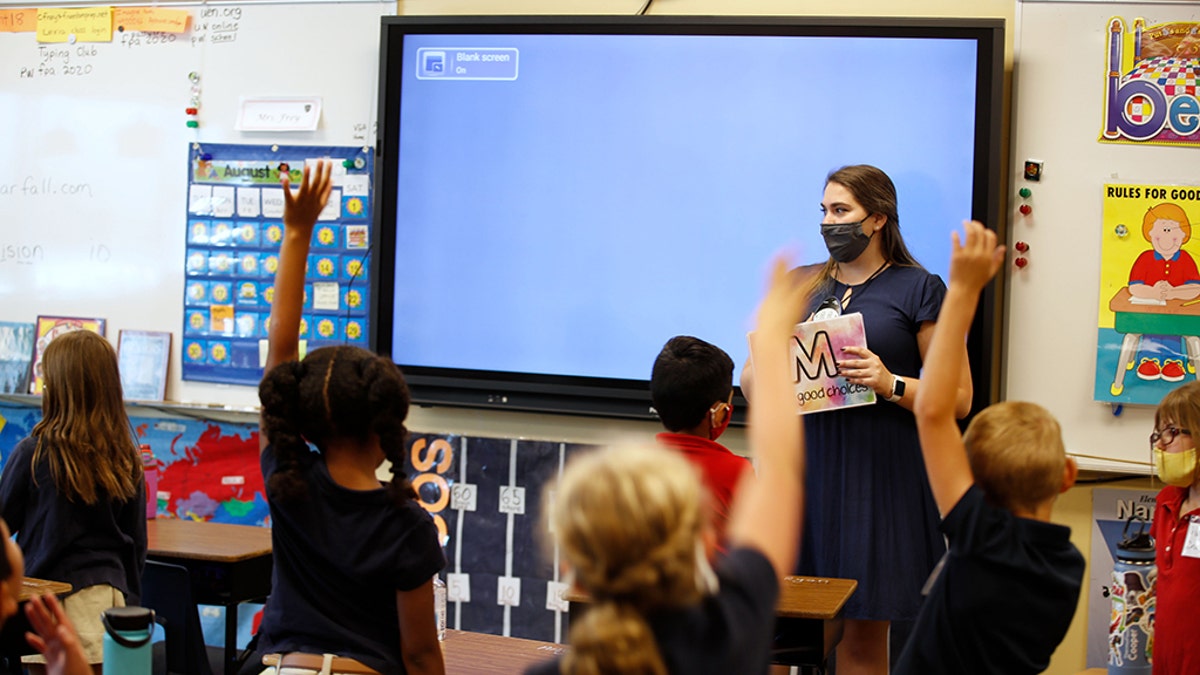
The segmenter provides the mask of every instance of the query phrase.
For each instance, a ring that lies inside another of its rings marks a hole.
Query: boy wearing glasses
[[[1197,454],[1191,431],[1200,423],[1200,382],[1192,381],[1169,392],[1161,401],[1155,414],[1155,431],[1149,436],[1157,475],[1166,485],[1156,497],[1156,510],[1151,529],[1155,543],[1157,571],[1153,663],[1153,675],[1183,675],[1200,672],[1200,644],[1195,639],[1200,622],[1196,608],[1200,601],[1200,479],[1197,475]]]
[[[1049,522],[1056,496],[1073,485],[1077,471],[1073,461],[1066,457],[1058,423],[1044,408],[1027,402],[1005,402],[987,407],[972,421],[964,435],[959,432],[954,409],[966,337],[982,289],[996,273],[1005,253],[992,230],[970,221],[962,246],[957,232],[953,237],[950,282],[925,363],[914,411],[932,493],[943,516],[941,526],[950,548],[934,573],[912,635],[892,673],[902,675],[973,674],[1019,675],[1043,672],[1070,625],[1079,597],[1086,562],[1069,539],[1069,528]]]

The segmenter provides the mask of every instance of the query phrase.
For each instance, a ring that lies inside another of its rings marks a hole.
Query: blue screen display
[[[786,247],[799,265],[827,258],[818,230],[825,175],[842,165],[868,163],[886,170],[898,187],[901,232],[923,265],[946,278],[950,231],[972,216],[976,107],[977,42],[973,39],[925,38],[660,35],[405,35],[399,119],[384,121],[398,135],[392,356],[400,365],[644,380],[661,346],[675,334],[695,335],[727,350],[740,368],[748,353],[746,338],[772,253]]]

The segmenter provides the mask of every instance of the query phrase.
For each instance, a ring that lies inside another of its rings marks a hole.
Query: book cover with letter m
[[[842,408],[874,404],[877,398],[874,390],[865,385],[849,383],[839,372],[836,361],[842,354],[843,347],[852,346],[866,347],[865,332],[861,314],[853,313],[830,319],[798,324],[790,346],[792,376],[799,414],[804,414]]]

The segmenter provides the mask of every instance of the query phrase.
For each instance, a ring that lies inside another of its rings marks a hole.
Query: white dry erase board
[[[1109,403],[1096,402],[1099,307],[1110,299],[1100,295],[1102,237],[1115,235],[1102,229],[1102,190],[1105,183],[1170,184],[1200,184],[1200,147],[1100,143],[1104,120],[1110,18],[1120,16],[1129,27],[1140,16],[1149,24],[1200,20],[1195,4],[1018,3],[1014,87],[1012,174],[1009,217],[1010,246],[1019,241],[1028,244],[1025,269],[1009,266],[1005,399],[1034,401],[1048,408],[1060,422],[1068,452],[1124,462],[1079,458],[1081,467],[1146,472],[1146,466],[1128,463],[1150,461],[1148,438],[1153,426],[1154,405],[1124,405],[1118,417]],[[1035,183],[1024,178],[1025,160],[1043,161],[1042,179]],[[1200,228],[1200,201],[1183,205],[1193,214],[1193,228]],[[1141,221],[1129,224],[1128,238],[1141,242]],[[1135,384],[1136,372],[1125,372],[1126,392]],[[1111,381],[1114,373],[1102,362],[1101,381]],[[1033,192],[1027,200],[1018,195],[1022,186]],[[1018,212],[1023,203],[1033,208],[1029,216]],[[1167,383],[1160,383],[1161,394],[1171,389]]]
[[[115,33],[112,43],[39,44],[34,33],[0,33],[0,126],[4,131],[0,163],[0,321],[32,321],[40,314],[105,317],[113,344],[121,330],[169,331],[174,334],[167,399],[248,407],[258,403],[255,388],[181,381],[179,373],[184,281],[188,155],[192,142],[306,145],[374,145],[380,15],[394,13],[395,3],[367,1],[343,3],[170,5],[191,12],[190,30],[180,34]],[[321,97],[322,112],[316,131],[236,132],[240,100],[247,97]],[[187,127],[194,86],[198,88],[197,129]]]

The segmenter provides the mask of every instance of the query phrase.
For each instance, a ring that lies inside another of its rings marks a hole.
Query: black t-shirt
[[[147,543],[145,486],[139,475],[137,493],[132,499],[121,501],[102,498],[92,505],[70,501],[57,490],[47,460],[31,465],[38,439],[30,437],[20,441],[9,456],[0,479],[0,509],[24,554],[26,575],[67,582],[77,591],[99,584],[107,584],[124,593],[128,605],[140,604],[141,578],[146,558]]]
[[[310,494],[284,503],[269,498],[274,562],[272,593],[266,605],[260,635],[261,653],[297,651],[351,657],[383,673],[403,673],[396,591],[410,591],[429,581],[446,564],[430,514],[413,500],[399,507],[385,488],[361,491],[344,488],[333,481],[322,458],[314,452],[303,458],[300,468]],[[277,458],[271,446],[261,454],[261,467],[265,480],[278,470]]]
[[[768,560],[757,549],[735,548],[719,561],[715,570],[720,583],[719,591],[692,607],[658,613],[648,619],[669,673],[680,675],[727,675],[731,673],[759,675],[768,671],[776,604],[779,590],[775,572]],[[529,667],[526,675],[558,675],[561,658]]]
[[[1069,539],[1069,527],[1018,517],[1008,510],[988,505],[980,488],[972,485],[940,525],[951,543],[942,569],[923,605],[911,636],[893,671],[893,675],[1023,675],[1043,672],[1069,626],[1076,609],[1085,568],[1083,557]]]

